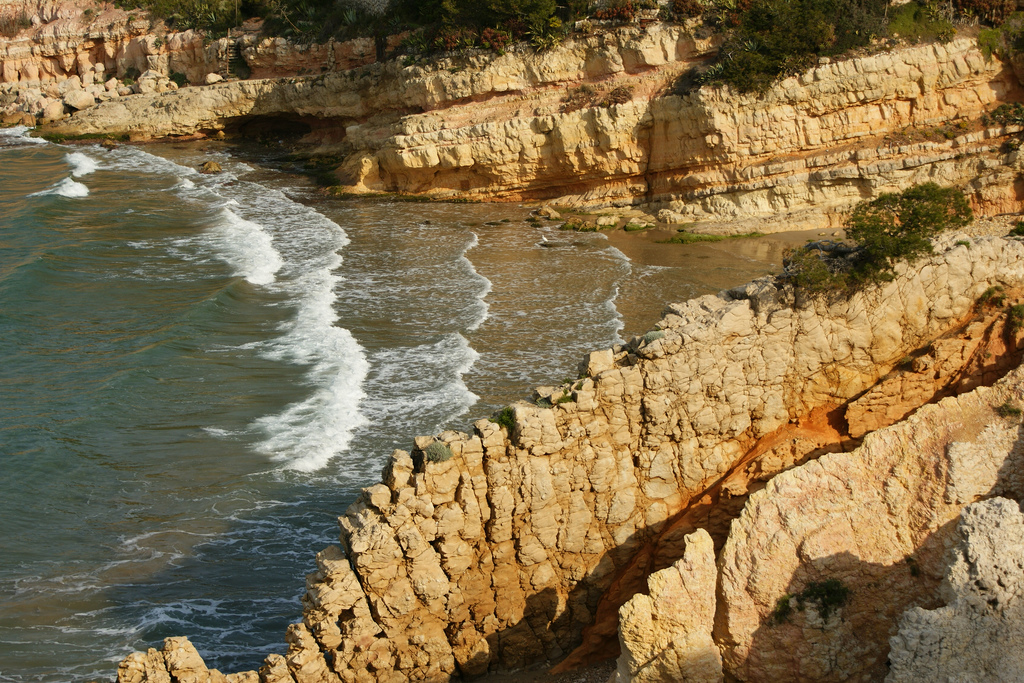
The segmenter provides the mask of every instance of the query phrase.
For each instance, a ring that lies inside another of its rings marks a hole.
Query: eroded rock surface
[[[397,61],[309,77],[217,84],[205,90],[104,103],[52,128],[57,133],[125,133],[139,137],[186,135],[241,125],[255,117],[286,117],[295,131],[304,131],[307,150],[346,157],[337,173],[347,190],[422,193],[430,196],[512,200],[557,198],[561,204],[582,206],[639,205],[668,223],[698,222],[702,230],[735,232],[788,230],[833,225],[839,213],[866,197],[929,180],[967,186],[980,213],[1016,212],[1021,205],[1014,187],[1019,154],[999,150],[1016,128],[980,125],[980,116],[1000,102],[1024,97],[1013,69],[998,59],[986,60],[972,38],[915,46],[823,64],[783,81],[761,96],[738,95],[727,88],[704,87],[681,96],[664,94],[681,73],[715,56],[716,41],[698,37],[685,26],[657,24],[577,37],[547,52],[472,53],[409,66]],[[296,47],[263,42],[245,49],[253,65],[277,53],[285,65],[299,54]],[[579,95],[584,85],[594,96]],[[587,106],[572,104],[582,96]]]
[[[887,675],[888,643],[903,612],[913,605],[928,609],[939,605],[939,586],[947,564],[947,547],[954,542],[956,521],[965,505],[991,495],[1020,496],[1024,491],[1020,417],[1003,407],[1016,405],[1024,391],[1024,368],[1017,368],[995,385],[923,407],[906,421],[868,435],[856,452],[831,454],[774,477],[765,489],[752,495],[740,517],[734,522],[720,559],[721,571],[716,639],[723,648],[726,671],[743,681],[814,681],[881,680]],[[833,580],[849,591],[846,601],[830,610],[785,610],[784,605],[810,586]]]
[[[674,305],[660,325],[664,335],[589,355],[586,378],[561,388],[569,400],[549,408],[517,403],[511,433],[487,420],[476,423],[473,435],[447,431],[438,437],[454,455],[436,463],[423,457],[435,437],[419,437],[412,452],[395,451],[380,483],[367,489],[341,520],[343,550],[329,549],[318,556],[318,571],[308,577],[304,621],[288,630],[289,653],[269,658],[262,675],[269,681],[435,680],[562,657],[578,644],[610,585],[645,579],[657,566],[633,564],[638,548],[655,546],[651,556],[680,558],[686,539],[659,533],[740,468],[753,468],[766,478],[793,465],[800,452],[780,430],[812,411],[849,400],[868,388],[911,351],[963,324],[974,312],[974,300],[993,284],[1011,288],[1024,282],[1024,243],[996,238],[974,240],[970,249],[956,249],[954,236],[939,244],[937,254],[899,272],[894,281],[834,303],[796,299],[791,288],[769,278],[724,293]],[[786,556],[792,548],[758,545],[740,553],[740,538],[730,539],[733,574],[757,587],[755,598],[739,598],[727,624],[732,668],[743,673],[749,642],[800,560]],[[886,520],[870,495],[892,490],[894,509],[931,532],[930,519],[952,519],[960,508],[949,502],[932,515],[914,502],[945,498],[912,464],[898,481],[909,493],[883,486],[885,466],[867,471],[863,495],[835,508]],[[993,472],[971,465],[968,478],[957,481],[969,503],[980,477],[992,489]],[[820,511],[828,496],[817,490],[794,505],[795,510]],[[900,536],[896,547],[877,551],[902,558],[920,539]],[[950,468],[985,457],[979,448],[963,448]],[[1003,448],[1005,433],[993,433],[991,443]],[[771,563],[755,563],[753,556],[773,558]],[[939,427],[951,429],[948,414]]]
[[[684,556],[669,568],[657,572],[648,577],[649,594],[637,594],[620,608],[619,635],[622,650],[613,683],[658,683],[670,681],[681,683],[713,683],[723,680],[721,656],[712,634],[716,604],[717,570],[713,542],[707,532],[702,529],[687,536]]]
[[[1024,521],[1018,502],[1002,498],[996,498],[965,507],[957,527],[953,562],[947,573],[944,588],[948,604],[933,611],[917,607],[907,611],[900,620],[899,633],[891,639],[889,683],[925,681],[1018,681],[1024,678]]]

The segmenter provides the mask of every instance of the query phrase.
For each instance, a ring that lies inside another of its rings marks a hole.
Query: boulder
[[[218,162],[212,161],[206,161],[200,168],[200,172],[204,174],[214,174],[222,172],[222,168]]]
[[[205,78],[204,81],[206,85],[210,85],[218,83],[224,80],[224,78],[220,74],[216,73],[208,73]]]
[[[82,110],[90,108],[96,104],[96,99],[92,94],[82,90],[71,90],[66,93],[64,97],[64,103],[69,107],[76,110]]]
[[[61,118],[64,114],[64,105],[59,101],[51,101],[44,109],[42,113],[42,118],[52,121]]]

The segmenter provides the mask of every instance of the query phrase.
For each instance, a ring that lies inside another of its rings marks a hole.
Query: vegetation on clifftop
[[[816,242],[788,253],[784,262],[786,276],[797,286],[812,294],[849,292],[870,284],[892,280],[897,262],[914,260],[933,251],[930,239],[947,230],[964,227],[973,220],[973,213],[962,192],[954,188],[943,188],[934,183],[925,183],[897,193],[886,193],[873,200],[860,203],[846,220],[845,231],[850,244],[831,242]]]

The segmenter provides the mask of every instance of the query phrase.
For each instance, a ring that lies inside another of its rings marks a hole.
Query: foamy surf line
[[[262,438],[254,447],[285,468],[309,473],[323,468],[331,459],[348,448],[355,431],[367,422],[360,409],[364,396],[363,384],[370,369],[364,351],[349,331],[337,325],[335,289],[341,277],[334,274],[343,261],[339,251],[349,241],[340,226],[319,213],[287,198],[283,193],[244,181],[228,186],[216,186],[221,220],[215,237],[224,254],[247,273],[247,279],[284,295],[295,311],[291,319],[280,326],[280,336],[255,345],[266,358],[307,367],[305,382],[315,387],[309,397],[285,407],[281,412],[256,419],[249,430]],[[209,197],[210,188],[199,187],[188,195]],[[249,241],[244,250],[240,241]]]
[[[272,238],[261,225],[240,217],[227,206],[223,206],[207,235],[207,240],[225,262],[232,267],[234,275],[238,276],[255,285],[268,285],[274,282],[276,273],[281,269],[284,263],[278,251],[274,248]]]
[[[367,422],[360,411],[364,382],[370,368],[362,348],[348,330],[337,326],[334,289],[340,278],[332,272],[342,264],[338,251],[349,241],[341,227],[320,213],[288,198],[283,192],[238,179],[232,172],[204,177],[194,169],[138,149],[120,148],[103,154],[103,168],[171,176],[176,182],[168,189],[183,199],[205,205],[211,213],[209,228],[196,238],[206,251],[228,265],[234,275],[272,292],[286,294],[286,305],[295,306],[294,316],[280,327],[280,336],[247,346],[272,359],[308,367],[304,382],[314,387],[310,396],[274,414],[255,419],[245,432],[259,439],[254,448],[287,469],[309,472],[323,468],[331,458],[348,448],[354,431]],[[224,438],[237,438],[240,434],[220,433],[212,424],[207,433]],[[250,167],[233,164],[244,171]]]
[[[0,141],[10,141],[25,144],[48,144],[45,139],[28,136],[27,134],[31,129],[25,126],[15,126],[5,130],[0,130]]]
[[[65,155],[65,160],[72,168],[71,173],[73,177],[79,177],[90,174],[97,170],[100,166],[98,161],[81,152],[73,152]]]
[[[468,252],[479,245],[479,236],[473,231],[471,240],[461,254],[460,259],[468,268],[472,276],[480,282],[482,286],[476,294],[479,312],[477,319],[468,326],[468,331],[475,331],[486,321],[489,316],[489,305],[485,299],[492,290],[492,282],[487,278],[479,273],[472,262],[467,255]]]
[[[362,349],[349,330],[336,326],[337,316],[334,310],[334,288],[339,278],[330,272],[341,262],[341,257],[334,252],[326,265],[296,279],[290,289],[300,295],[298,312],[286,325],[285,334],[266,343],[264,356],[277,360],[312,366],[307,376],[317,388],[309,398],[291,405],[279,414],[259,418],[253,425],[267,436],[256,448],[289,469],[308,472],[323,468],[332,457],[348,448],[355,430],[367,423],[359,408],[364,397],[363,384],[369,371],[369,364]]]
[[[59,196],[67,198],[81,198],[89,195],[89,190],[87,186],[81,183],[76,181],[72,177],[67,177],[56,183],[48,189],[26,195],[29,197],[52,196]]]

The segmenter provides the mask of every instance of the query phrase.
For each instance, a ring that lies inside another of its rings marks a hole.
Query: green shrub
[[[453,457],[453,453],[449,446],[439,441],[435,441],[428,446],[424,451],[424,456],[428,462],[445,462]]]
[[[980,296],[977,301],[977,305],[982,306],[989,306],[1000,307],[1004,304],[1006,296],[1002,294],[1004,288],[998,284],[987,288]]]
[[[817,611],[823,620],[827,620],[832,612],[843,606],[849,598],[850,590],[839,579],[829,579],[822,582],[812,582],[797,596],[801,603],[801,610],[805,608],[805,603],[814,603]]]
[[[0,15],[0,36],[8,38],[13,38],[21,31],[32,26],[28,13],[24,11]]]
[[[792,614],[795,607],[802,612],[809,605],[813,605],[821,618],[826,621],[833,612],[842,607],[848,600],[851,591],[838,579],[828,579],[822,582],[810,582],[805,589],[796,595],[786,594],[779,598],[772,613],[771,621],[776,624],[786,622]]]
[[[903,39],[913,43],[938,40],[946,42],[954,36],[955,30],[950,21],[939,13],[933,5],[923,5],[916,2],[909,2],[892,10],[892,16],[888,27],[889,35]]]
[[[813,293],[838,292],[856,289],[871,283],[892,280],[895,263],[905,260],[913,260],[932,251],[931,238],[948,229],[964,227],[973,219],[973,214],[962,192],[953,188],[942,188],[933,183],[926,183],[898,193],[885,194],[857,206],[847,220],[845,228],[847,238],[855,243],[853,247],[836,243],[814,243],[788,253],[784,260],[786,274],[795,285]]]
[[[180,87],[183,87],[189,84],[188,78],[185,74],[178,72],[172,71],[169,76],[169,79],[175,83]]]
[[[1015,334],[1024,328],[1024,304],[1018,304],[1009,307],[1007,315],[1007,326],[1011,333]]]
[[[1015,236],[1024,236],[1024,221],[1017,221],[1016,225],[1011,230],[1009,234]]]
[[[704,72],[692,77],[695,83],[727,83],[744,92],[762,92],[778,79],[801,71],[815,64],[819,57],[842,54],[854,48],[869,45],[872,39],[886,34],[885,19],[887,4],[884,0],[755,0],[746,11],[734,16],[739,25],[721,47],[716,64]]]
[[[1022,410],[1011,402],[1007,401],[996,408],[996,411],[999,416],[1005,418],[1019,418],[1022,414]]]
[[[697,17],[704,13],[706,9],[705,3],[700,0],[673,0],[672,5],[672,12],[675,17],[682,18]]]
[[[965,16],[976,17],[982,21],[992,24],[1002,23],[1016,8],[1016,0],[954,0],[953,5],[958,13]]]
[[[673,237],[662,242],[669,244],[689,244],[705,242],[718,242],[729,239],[742,239],[760,237],[764,234],[759,232],[754,232],[732,235],[715,235],[689,232],[684,229],[680,229]]]
[[[506,407],[490,418],[490,421],[495,423],[504,428],[510,433],[511,433],[515,425],[514,414],[514,409],[510,407]]]
[[[783,623],[788,620],[793,611],[793,603],[794,596],[790,594],[786,594],[778,599],[772,614],[772,621],[777,624]]]
[[[643,337],[644,344],[647,344],[659,339],[665,338],[665,332],[661,330],[651,330],[646,333]]]
[[[132,2],[122,2],[116,3],[123,8],[137,7],[145,10],[179,30],[198,29],[220,33],[226,32],[230,28],[239,24],[245,19],[271,9],[272,2],[263,7],[254,0],[245,0],[237,3],[233,0],[136,0]]]

